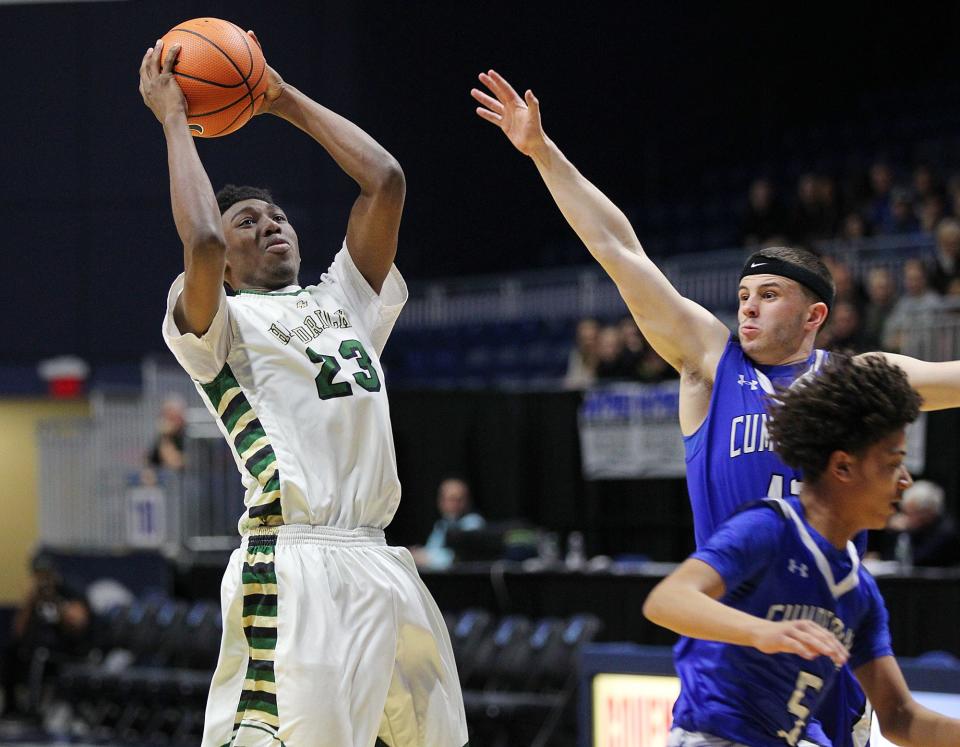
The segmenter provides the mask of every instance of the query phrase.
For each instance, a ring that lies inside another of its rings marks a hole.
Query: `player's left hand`
[[[539,101],[529,88],[522,98],[508,81],[493,69],[479,75],[479,79],[494,95],[492,96],[475,88],[471,89],[471,96],[480,104],[475,111],[483,119],[499,127],[515,147],[522,153],[531,157],[546,144],[546,136],[542,128]]]
[[[271,67],[267,64],[265,72],[268,82],[262,105],[256,114],[264,114],[269,113],[273,104],[283,93],[285,89],[285,84],[281,76]],[[253,30],[247,30],[248,35],[258,47],[263,48]]]
[[[762,652],[767,654],[782,653],[794,654],[808,660],[813,660],[820,656],[828,656],[838,668],[847,662],[850,654],[833,634],[810,620],[793,620],[776,622],[764,621],[764,625],[758,628],[754,637],[753,646]]]

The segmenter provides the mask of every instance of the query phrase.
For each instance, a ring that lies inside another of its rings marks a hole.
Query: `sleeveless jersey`
[[[254,527],[287,524],[308,524],[350,529],[361,527],[383,528],[391,521],[401,497],[383,370],[378,359],[408,293],[398,270],[393,266],[378,296],[356,268],[345,243],[318,284],[304,288],[292,286],[271,292],[240,292],[232,297],[223,296],[210,329],[201,337],[178,331],[172,312],[183,287],[184,275],[179,276],[170,289],[162,336],[189,375],[232,450],[244,486],[246,511],[238,525],[242,535]]]
[[[860,566],[858,553],[852,541],[843,551],[832,546],[805,521],[803,507],[796,498],[768,499],[749,506],[722,525],[694,556],[714,568],[723,578],[726,590],[722,603],[768,620],[809,619],[833,633],[850,652],[849,668],[853,669],[892,652],[886,611],[874,579]],[[674,707],[674,724],[689,731],[700,731],[756,747],[796,745],[802,737],[818,744],[831,744],[815,721],[807,721],[821,702],[839,671],[826,656],[809,661],[792,654],[766,655],[753,648],[681,637],[675,649],[676,668],[681,681],[681,693]]]
[[[745,503],[764,497],[783,497],[800,493],[800,472],[785,465],[774,451],[767,432],[766,402],[777,386],[788,386],[805,374],[815,372],[827,358],[827,351],[815,350],[806,361],[792,365],[766,366],[756,364],[747,357],[736,338],[731,336],[720,359],[713,386],[707,417],[695,433],[684,438],[688,490],[693,512],[696,546],[701,547],[719,525]]]

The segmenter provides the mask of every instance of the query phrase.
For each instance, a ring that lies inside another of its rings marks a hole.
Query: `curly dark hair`
[[[262,200],[270,204],[276,204],[270,192],[267,189],[246,185],[227,184],[217,192],[216,197],[221,215],[222,215],[234,204],[240,201],[251,199],[257,199]]]
[[[816,482],[827,468],[831,454],[837,450],[860,455],[874,444],[899,430],[917,418],[922,399],[912,388],[903,369],[890,363],[880,354],[856,358],[845,354],[833,354],[819,372],[789,388],[779,389],[769,408],[768,431],[777,451],[786,464],[801,470],[805,481]]]

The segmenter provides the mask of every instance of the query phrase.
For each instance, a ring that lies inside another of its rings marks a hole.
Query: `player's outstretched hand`
[[[755,648],[766,654],[783,653],[795,654],[809,660],[822,656],[827,656],[839,667],[846,663],[849,655],[846,649],[835,636],[820,626],[809,620],[796,620],[792,621],[768,622],[758,630],[753,644]]]
[[[181,48],[179,44],[173,44],[162,59],[163,41],[159,39],[154,46],[147,49],[141,63],[139,74],[140,79],[139,90],[146,104],[162,124],[168,115],[179,112],[186,113],[186,100],[180,87],[173,75],[173,68]]]
[[[500,75],[492,69],[485,73],[480,73],[479,80],[494,96],[475,88],[471,90],[471,96],[482,105],[476,108],[476,113],[482,118],[500,127],[510,141],[521,153],[530,156],[547,141],[542,128],[539,103],[530,89],[526,91],[522,99],[516,90]]]
[[[273,104],[283,93],[285,84],[281,76],[271,67],[267,64],[265,73],[268,81],[263,103],[256,114],[262,114],[269,113]],[[248,30],[248,35],[258,47],[262,47],[254,31]]]

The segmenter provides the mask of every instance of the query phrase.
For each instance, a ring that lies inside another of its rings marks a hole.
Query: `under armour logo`
[[[798,574],[805,579],[809,576],[808,571],[808,566],[804,563],[797,563],[792,557],[788,563],[788,569],[791,573]]]
[[[747,380],[744,374],[740,374],[737,383],[742,387],[749,384],[751,390],[754,391],[758,389],[758,380]]]

